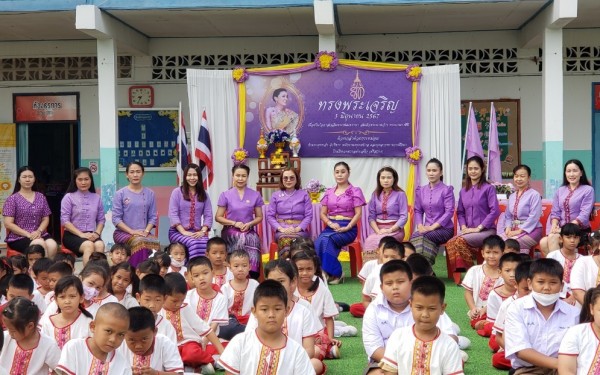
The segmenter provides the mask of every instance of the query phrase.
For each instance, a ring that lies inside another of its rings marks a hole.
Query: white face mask
[[[182,268],[184,266],[185,262],[183,261],[179,261],[173,258],[171,258],[171,265],[176,268]]]
[[[534,300],[543,306],[548,306],[554,304],[560,297],[560,291],[559,293],[551,294],[545,294],[532,291],[531,294]]]
[[[83,284],[84,298],[85,300],[90,301],[97,297],[99,295],[99,291],[95,288],[87,286],[88,285]]]

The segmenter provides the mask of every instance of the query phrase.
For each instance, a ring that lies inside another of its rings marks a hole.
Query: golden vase
[[[318,203],[320,200],[320,192],[309,192],[309,196],[310,198],[312,203]]]
[[[265,141],[264,133],[261,131],[259,140],[257,141],[256,148],[259,154],[259,158],[262,159],[266,158],[266,152],[268,148],[268,144],[266,140]]]

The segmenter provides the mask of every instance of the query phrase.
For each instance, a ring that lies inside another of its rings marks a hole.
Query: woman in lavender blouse
[[[554,250],[560,249],[561,245],[560,240],[560,228],[567,223],[573,223],[579,225],[583,233],[582,239],[588,238],[585,234],[590,233],[590,225],[589,218],[594,206],[594,190],[590,184],[583,166],[579,160],[573,159],[567,161],[564,166],[563,183],[561,187],[555,192],[553,200],[552,209],[546,227],[546,236],[540,242],[540,247],[544,255]]]
[[[83,265],[87,264],[88,259],[93,252],[104,252],[105,246],[101,238],[101,234],[105,223],[105,218],[104,211],[100,196],[96,194],[94,182],[91,170],[84,167],[75,170],[72,179],[65,195],[61,203],[61,223],[64,227],[64,234],[62,240],[62,245],[77,255],[83,255]]]
[[[321,201],[321,206],[320,218],[327,226],[315,241],[315,248],[322,262],[322,269],[326,274],[330,284],[339,284],[343,279],[342,268],[338,258],[341,248],[353,242],[357,235],[357,224],[361,217],[363,207],[366,203],[361,189],[349,183],[350,169],[346,162],[337,162],[334,167],[335,187],[327,189]]]
[[[6,242],[12,249],[23,253],[28,246],[33,245],[41,245],[45,250],[48,257],[53,258],[57,250],[57,244],[46,231],[49,224],[51,212],[45,196],[40,192],[38,192],[34,173],[29,166],[22,166],[17,173],[17,178],[13,192],[5,201],[2,212],[4,219],[6,230],[11,232],[7,235]]]
[[[404,241],[404,225],[406,224],[408,216],[408,206],[406,194],[398,185],[398,175],[397,171],[390,167],[382,167],[377,174],[377,186],[371,197],[368,206],[368,217],[369,223],[374,233],[370,234],[365,240],[363,246],[363,261],[374,259],[377,257],[376,253],[379,242],[384,236],[392,236],[400,242]]]
[[[504,213],[504,226],[499,228],[500,236],[505,240],[511,238],[519,242],[521,253],[528,253],[531,247],[538,244],[542,236],[542,226],[540,222],[540,218],[542,214],[542,201],[540,193],[529,187],[531,173],[531,169],[526,165],[517,165],[513,170],[513,180],[516,190],[509,198],[507,207]]]
[[[160,250],[160,244],[157,237],[150,236],[150,232],[157,223],[157,212],[154,192],[150,189],[142,186],[142,181],[144,173],[144,166],[139,162],[133,161],[126,168],[126,175],[129,182],[129,185],[117,191],[113,199],[113,212],[112,221],[116,228],[113,234],[114,242],[128,245],[131,250],[130,264],[135,267],[144,260],[147,259],[152,250]]]
[[[415,247],[416,252],[424,255],[431,264],[434,264],[439,249],[439,245],[447,242],[454,235],[454,223],[452,222],[455,206],[455,198],[452,186],[445,185],[443,182],[443,167],[440,160],[433,158],[426,163],[426,174],[429,181],[427,185],[417,187],[415,194],[414,207],[414,219],[415,231],[412,235],[410,241]]]
[[[280,191],[273,194],[267,210],[267,221],[273,230],[275,230],[275,239],[277,242],[279,250],[279,258],[288,259],[290,244],[296,238],[301,237],[308,238],[309,234],[308,230],[311,224],[313,211],[312,204],[307,192],[301,189],[301,184],[300,177],[295,169],[291,168],[287,168],[282,172],[282,176],[280,182]]]
[[[495,188],[485,180],[485,169],[483,160],[478,156],[473,156],[467,160],[467,175],[465,186],[460,190],[457,211],[457,216],[461,233],[448,241],[446,248],[450,269],[457,271],[463,271],[473,266],[473,258],[482,245],[485,238],[496,233],[496,220],[500,214]]]
[[[264,203],[262,197],[258,192],[247,187],[247,181],[250,170],[248,166],[241,164],[232,167],[233,183],[234,187],[220,194],[217,204],[218,208],[214,219],[219,223],[223,225],[221,236],[227,244],[227,250],[230,255],[235,250],[244,250],[249,254],[250,260],[250,276],[256,280],[259,276],[261,258],[260,243],[260,239],[253,227],[263,220],[262,207]]]
[[[212,225],[212,209],[210,200],[203,187],[200,177],[200,169],[197,164],[191,163],[183,171],[184,178],[181,187],[175,188],[172,192],[169,203],[169,215],[170,225],[168,236],[171,243],[182,243],[189,249],[189,259],[196,257],[205,255],[208,238],[208,233]]]

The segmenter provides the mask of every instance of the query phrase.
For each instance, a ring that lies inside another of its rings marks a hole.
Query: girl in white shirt
[[[60,350],[69,340],[77,338],[85,338],[89,336],[89,324],[93,320],[93,316],[83,307],[83,286],[81,280],[75,276],[63,276],[56,284],[55,289],[55,300],[58,307],[58,313],[50,316],[46,315],[41,318],[39,325],[42,333],[55,340]]]
[[[580,317],[580,324],[574,326],[568,329],[561,342],[558,355],[558,370],[559,374],[596,374],[600,372],[600,352],[598,348],[600,345],[600,316],[600,287],[595,287],[588,290],[585,295]]]
[[[319,260],[317,256],[314,252],[302,251],[294,254],[292,260],[295,264],[298,271],[298,279],[297,288],[295,294],[299,297],[309,302],[316,316],[324,328],[318,334],[315,340],[315,353],[318,359],[331,358],[339,358],[341,342],[334,338],[334,319],[339,313],[331,293],[323,284],[322,278],[315,276],[321,274],[321,269]]]
[[[108,292],[116,297],[119,303],[120,303],[128,309],[139,305],[137,301],[134,297],[138,290],[139,280],[136,275],[135,270],[128,262],[122,262],[111,267],[111,279],[108,288]]]

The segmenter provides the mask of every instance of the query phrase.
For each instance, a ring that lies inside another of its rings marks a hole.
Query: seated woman
[[[335,187],[327,189],[321,201],[321,206],[320,218],[327,226],[315,241],[315,248],[322,262],[322,269],[331,284],[339,284],[343,279],[342,267],[338,259],[341,248],[353,242],[357,235],[357,224],[360,219],[365,200],[361,189],[349,183],[350,167],[344,162],[337,162],[334,167]]]
[[[289,250],[291,242],[298,237],[309,237],[308,229],[310,228],[313,210],[311,201],[306,191],[301,189],[301,184],[300,177],[295,169],[291,168],[283,169],[280,185],[280,191],[273,194],[266,213],[268,223],[275,232],[275,239],[277,242],[279,250],[279,257],[284,259],[289,258]]]
[[[100,196],[96,194],[94,182],[91,169],[83,167],[74,171],[72,179],[66,193],[61,202],[61,223],[64,227],[64,234],[62,240],[62,245],[78,256],[83,255],[83,265],[86,265],[90,256],[94,252],[104,253],[105,245],[101,238],[101,234],[105,223],[105,214]]]
[[[540,193],[533,189],[529,186],[531,170],[527,165],[517,165],[513,170],[513,180],[516,190],[509,198],[507,207],[504,213],[504,226],[501,230],[500,236],[504,240],[511,238],[517,240],[520,246],[520,253],[529,253],[530,248],[538,244],[542,236],[542,226],[540,222],[540,218],[542,213],[542,201]]]
[[[540,242],[541,251],[545,255],[554,250],[560,249],[561,245],[560,240],[560,230],[563,225],[570,222],[579,225],[583,234],[582,239],[586,240],[587,234],[591,232],[589,218],[594,206],[594,190],[590,184],[583,166],[579,160],[572,159],[565,162],[563,177],[563,185],[554,193],[552,208],[546,227],[546,237],[542,238]]]
[[[400,242],[404,242],[404,225],[406,224],[408,216],[408,206],[406,194],[398,185],[398,174],[396,170],[390,167],[382,167],[377,174],[377,186],[371,197],[368,206],[368,215],[369,223],[374,232],[365,239],[363,246],[363,262],[377,258],[377,248],[381,239],[386,236],[391,236],[395,238]]]
[[[197,164],[191,163],[183,171],[183,179],[181,187],[175,188],[172,192],[169,203],[169,214],[170,226],[168,235],[170,243],[182,243],[189,249],[189,259],[200,256],[204,256],[206,252],[206,246],[208,239],[208,234],[213,222],[211,202],[202,185],[200,169]]]
[[[233,183],[234,187],[220,194],[217,205],[218,207],[216,214],[215,220],[224,226],[220,235],[227,244],[227,251],[229,255],[235,250],[244,250],[249,254],[250,260],[250,276],[258,280],[261,260],[260,239],[254,228],[259,223],[263,220],[262,207],[264,203],[262,197],[258,192],[247,187],[247,182],[250,169],[247,165],[239,164],[232,167]]]
[[[47,257],[53,258],[57,250],[57,243],[52,239],[47,231],[50,220],[51,211],[45,196],[37,188],[35,175],[31,168],[27,166],[22,166],[17,172],[17,178],[13,192],[5,201],[2,211],[6,230],[10,232],[5,240],[10,248],[23,254],[25,249],[31,245],[39,245],[43,247]]]
[[[464,187],[460,190],[457,211],[457,216],[460,229],[460,233],[448,241],[446,247],[449,267],[453,272],[466,270],[474,264],[473,260],[482,245],[485,238],[496,233],[496,220],[500,213],[495,188],[485,180],[485,169],[483,160],[478,156],[472,156],[467,161],[467,176]],[[460,282],[456,278],[461,276],[455,274],[455,281]]]
[[[112,221],[116,228],[113,234],[114,243],[126,244],[131,250],[130,264],[135,267],[143,261],[147,259],[152,250],[160,250],[160,244],[158,238],[150,235],[150,232],[157,223],[157,212],[154,192],[150,189],[142,186],[142,181],[144,173],[144,166],[139,162],[133,161],[126,168],[126,175],[129,182],[129,185],[117,191],[113,199],[113,212]]]
[[[410,241],[415,247],[416,252],[423,255],[431,264],[434,264],[440,245],[447,242],[454,235],[454,223],[452,222],[455,206],[455,202],[453,186],[443,184],[443,167],[441,162],[437,159],[433,158],[426,163],[426,172],[429,183],[416,189],[414,203],[414,219],[415,231],[411,236]]]

